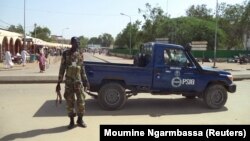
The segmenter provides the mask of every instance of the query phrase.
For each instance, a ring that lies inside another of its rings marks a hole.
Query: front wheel
[[[121,108],[122,108],[125,103],[127,98],[126,99],[125,89],[118,83],[110,83],[103,85],[99,91],[98,97],[98,101],[100,105],[103,109],[110,110],[115,110]]]
[[[221,85],[215,84],[217,85],[212,85],[207,88],[204,94],[204,98],[203,96],[204,101],[208,107],[214,109],[218,109],[225,105],[225,104],[227,100],[227,92],[225,88]]]

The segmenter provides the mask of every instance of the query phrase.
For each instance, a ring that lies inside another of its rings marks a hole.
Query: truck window
[[[184,50],[176,49],[165,49],[164,52],[164,58],[165,64],[169,66],[182,67],[187,66],[189,63],[189,61],[186,56],[184,52],[182,51]]]
[[[144,45],[146,46],[142,45],[144,46],[140,46],[140,51],[134,58],[134,65],[139,67],[143,67],[147,66],[150,62],[152,58],[152,45]]]
[[[145,66],[147,66],[148,62],[149,64],[152,58],[152,46],[151,45],[149,46],[144,46],[143,52],[144,51],[143,53],[144,55]]]

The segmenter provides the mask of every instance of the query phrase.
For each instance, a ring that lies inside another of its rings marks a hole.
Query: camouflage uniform
[[[63,56],[61,62],[59,73],[59,80],[60,78],[62,79],[64,75],[64,74],[66,70],[65,81],[65,90],[64,97],[67,103],[67,109],[69,118],[70,117],[75,117],[77,113],[78,116],[83,116],[85,111],[85,96],[83,92],[83,86],[82,82],[86,82],[87,79],[86,76],[83,64],[84,57],[83,59],[83,54],[77,50],[73,53],[69,50],[67,50],[63,52]],[[76,114],[74,109],[75,105],[75,94],[77,98],[76,104],[77,104]]]

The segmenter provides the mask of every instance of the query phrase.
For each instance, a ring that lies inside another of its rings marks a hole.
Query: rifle
[[[61,104],[62,102],[61,88],[60,84],[58,81],[56,88],[57,97],[56,100],[56,106],[59,104],[57,103]]]

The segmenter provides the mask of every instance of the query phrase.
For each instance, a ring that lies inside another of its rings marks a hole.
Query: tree
[[[245,5],[246,5],[244,9],[244,11],[242,15],[242,20],[241,18],[240,24],[243,26],[241,26],[243,29],[243,43],[245,48],[247,45],[247,39],[249,39],[250,37],[250,1],[247,2],[246,0]]]
[[[208,48],[209,50],[213,50],[214,46],[214,41],[215,23],[214,21],[210,21],[193,17],[181,17],[179,18],[167,19],[167,18],[163,21],[157,32],[159,36],[163,37],[167,37],[169,38],[169,42],[172,43],[179,44],[184,46],[188,43],[192,42],[193,41],[207,41],[208,43]],[[220,28],[218,30],[219,48],[223,48],[225,44],[226,39],[226,35],[224,31]]]
[[[145,10],[139,9],[138,10],[139,13],[142,14],[143,18],[144,18],[145,22],[142,26],[142,30],[140,34],[142,35],[143,42],[155,41],[155,38],[159,38],[157,31],[159,27],[160,27],[162,22],[163,22],[165,18],[169,18],[166,16],[164,16],[164,11],[160,8],[162,7],[153,7],[148,3],[145,4],[146,8]]]
[[[31,36],[41,39],[45,41],[49,41],[47,42],[51,41],[50,35],[51,33],[50,29],[46,27],[37,26],[33,31],[34,32],[30,32]]]
[[[104,47],[110,47],[110,46],[114,41],[114,39],[111,34],[105,33],[104,34],[99,36],[99,38],[101,41],[101,46]]]
[[[8,29],[9,31],[23,34],[24,32],[23,26],[20,24],[16,26],[14,25],[10,25],[10,27]]]
[[[224,25],[220,27],[226,32],[227,36],[226,46],[228,49],[235,48],[239,48],[237,49],[243,48],[243,37],[242,39],[244,32],[244,25],[242,25],[242,21],[244,10],[245,9],[243,5],[238,4],[234,5],[226,4],[227,3],[222,3],[218,6],[220,7],[219,12],[220,14],[219,25]]]
[[[140,23],[141,22],[137,21],[131,25],[129,22],[126,27],[126,28],[123,29],[121,33],[118,34],[115,41],[115,45],[121,48],[129,48],[130,44],[129,46],[130,40],[130,31],[131,33],[131,46],[132,50],[136,46],[141,43],[141,38],[138,36],[139,32],[139,27]],[[130,30],[131,28],[131,32]]]
[[[88,43],[88,38],[84,37],[85,36],[81,36],[79,37],[80,43],[80,47],[82,48],[86,48]]]
[[[88,40],[88,44],[97,44],[101,45],[101,39],[96,37],[92,37]]]
[[[204,19],[208,19],[206,20],[211,19],[213,18],[211,17],[213,17],[211,13],[212,11],[212,9],[208,9],[207,6],[208,5],[203,4],[201,5],[194,6],[196,5],[194,5],[190,6],[186,12],[186,15],[190,17],[194,17]]]

